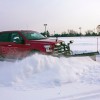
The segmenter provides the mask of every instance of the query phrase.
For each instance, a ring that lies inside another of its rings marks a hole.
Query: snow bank
[[[84,73],[90,70],[90,69],[96,67],[98,63],[92,60],[88,57],[78,57],[68,58],[62,57],[60,58],[49,56],[37,54],[36,54],[32,56],[20,61],[12,62],[0,62],[0,85],[10,86],[19,85],[25,85],[33,87],[38,86],[51,86],[60,85],[62,83],[68,83],[76,81],[78,81],[83,74]]]

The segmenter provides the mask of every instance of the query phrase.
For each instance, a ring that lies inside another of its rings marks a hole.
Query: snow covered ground
[[[8,62],[6,61],[0,62],[0,100],[100,100],[100,58],[99,54],[96,58],[96,61],[94,61],[89,57],[76,57],[66,58],[62,57],[60,58],[49,56],[36,54],[32,56],[20,61],[12,62]],[[66,43],[70,40],[74,40],[74,43],[71,45],[71,49],[76,53],[77,52],[81,52],[96,51],[97,49],[97,37],[78,37],[74,38],[69,37],[71,38],[59,38],[65,41]],[[98,37],[99,48],[98,49],[100,52],[100,37]]]

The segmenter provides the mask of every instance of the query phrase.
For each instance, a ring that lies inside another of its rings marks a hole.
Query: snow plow
[[[59,57],[63,55],[65,57],[84,57],[89,56],[92,60],[96,61],[96,55],[99,55],[98,49],[96,52],[90,52],[76,53],[77,54],[73,53],[73,52],[70,48],[70,44],[74,43],[72,42],[74,41],[68,41],[70,42],[66,45],[67,44],[63,44],[65,51],[63,52],[59,52],[61,51],[61,50],[58,52],[57,51],[57,55],[59,54],[59,55]],[[61,47],[62,46],[58,47],[61,48]],[[60,55],[59,53],[60,53],[61,53]]]
[[[96,55],[100,54],[99,53],[97,50],[97,52],[93,52],[77,54],[73,54],[73,53],[70,49],[70,44],[74,43],[72,42],[74,41],[69,41],[69,43],[65,44],[65,42],[61,40],[58,40],[58,38],[54,39],[52,39],[45,37],[41,34],[35,31],[25,30],[20,30],[16,31],[6,31],[0,32],[0,58],[1,60],[12,59],[22,59],[33,54],[37,52],[43,54],[50,55],[58,57],[62,56],[67,57],[81,57],[88,56],[92,58],[94,60],[96,60]]]

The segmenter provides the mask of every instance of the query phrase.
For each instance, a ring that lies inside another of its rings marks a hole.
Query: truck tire
[[[30,55],[32,55],[36,53],[41,53],[37,50],[31,50],[29,54]]]
[[[4,61],[4,58],[1,54],[0,57],[0,61]]]

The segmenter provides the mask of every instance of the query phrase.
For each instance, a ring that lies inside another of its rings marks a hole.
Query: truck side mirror
[[[19,41],[19,36],[18,38],[17,36],[13,38],[13,42],[18,43]]]
[[[13,42],[16,43],[24,43],[24,41],[22,40],[17,36],[13,38]]]

